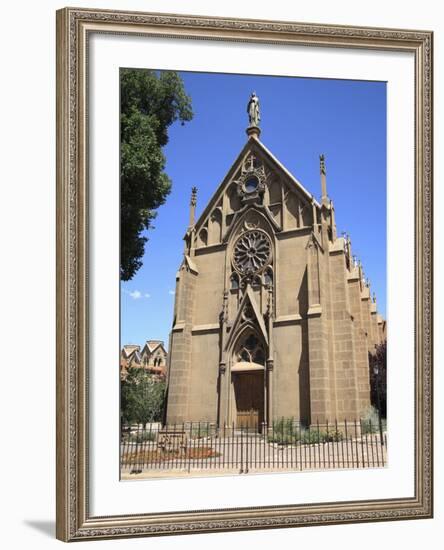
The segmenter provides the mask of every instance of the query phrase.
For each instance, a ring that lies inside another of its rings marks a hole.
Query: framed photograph
[[[67,8],[57,11],[57,537],[65,541],[432,517],[432,32]]]

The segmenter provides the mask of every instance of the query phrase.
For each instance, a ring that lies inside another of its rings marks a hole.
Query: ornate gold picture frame
[[[432,184],[432,32],[423,31],[325,25],[285,22],[66,8],[57,12],[57,508],[57,538],[64,541],[273,528],[311,525],[426,518],[433,516],[432,418]],[[414,490],[414,496],[347,501],[291,504],[171,511],[167,509],[146,513],[98,516],[91,514],[89,438],[89,343],[94,336],[89,333],[89,221],[94,215],[94,206],[89,200],[89,156],[88,81],[89,40],[94,33],[127,37],[162,37],[183,40],[280,45],[409,53],[414,56],[415,75],[414,82],[414,212],[405,214],[412,216],[415,236],[414,247],[414,361]]]

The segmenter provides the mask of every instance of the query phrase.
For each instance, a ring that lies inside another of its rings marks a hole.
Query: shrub
[[[329,430],[314,428],[303,428],[299,425],[291,418],[282,418],[273,422],[272,430],[267,437],[268,442],[283,445],[289,445],[298,443],[306,445],[342,441],[343,435],[339,430]]]
[[[142,432],[130,434],[127,439],[127,441],[137,443],[141,443],[147,441],[155,441],[156,437],[156,433],[155,432],[147,431],[140,431]]]
[[[190,437],[194,438],[198,438],[207,437],[211,435],[211,431],[212,427],[210,424],[206,423],[199,423],[199,424],[191,426],[190,435]]]
[[[268,434],[268,441],[271,442],[288,445],[289,444],[296,443],[298,439],[298,428],[295,424],[292,418],[281,418],[272,422],[272,430],[270,434]]]
[[[362,434],[375,433],[379,431],[379,416],[378,412],[376,408],[370,405],[365,412],[361,420],[361,430]]]
[[[336,429],[327,433],[326,431],[323,436],[323,441],[326,442],[337,442],[342,441],[344,437],[342,432]]]
[[[302,432],[300,440],[301,444],[316,444],[323,443],[338,442],[343,440],[343,433],[335,429],[336,430],[328,430],[313,428],[315,429],[307,429]]]

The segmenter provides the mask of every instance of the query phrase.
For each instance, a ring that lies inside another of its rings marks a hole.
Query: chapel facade
[[[186,232],[184,257],[177,273],[173,324],[170,336],[166,417],[167,423],[206,421],[229,426],[257,426],[281,417],[292,418],[306,425],[344,419],[359,419],[370,405],[369,354],[385,337],[385,322],[378,313],[375,296],[371,297],[369,284],[364,277],[362,265],[352,257],[350,237],[337,235],[334,206],[327,194],[325,159],[320,157],[321,200],[317,201],[261,142],[257,98],[252,96],[248,107],[250,119],[247,142],[200,216],[195,221],[196,187],[192,191],[189,226]]]

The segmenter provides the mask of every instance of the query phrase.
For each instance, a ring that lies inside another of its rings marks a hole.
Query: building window
[[[199,237],[201,247],[202,246],[207,246],[208,240],[208,233],[206,228],[201,228],[203,229],[199,232]]]
[[[265,273],[264,278],[264,284],[267,285],[272,285],[273,283],[273,273],[271,268],[268,268]]]
[[[269,263],[271,255],[271,242],[267,234],[261,230],[251,230],[242,234],[237,240],[234,246],[233,257],[235,266],[241,274],[253,274],[258,272],[262,269]]]
[[[254,350],[258,345],[258,340],[256,336],[252,334],[251,333],[245,341],[245,347],[250,350]]]
[[[261,281],[259,276],[255,276],[253,279],[252,284],[252,288],[255,289],[259,289],[261,286]]]
[[[238,361],[256,363],[263,365],[265,364],[265,351],[263,345],[254,333],[250,332],[246,337],[241,339],[236,356]]]
[[[230,281],[230,286],[231,290],[238,290],[239,288],[239,278],[237,274],[235,273],[234,272],[231,276]]]
[[[260,364],[265,364],[265,358],[264,351],[262,348],[258,348],[255,353],[253,357],[254,362]]]
[[[246,181],[244,185],[246,193],[252,193],[256,190],[259,185],[259,179],[255,176],[250,176]]]

